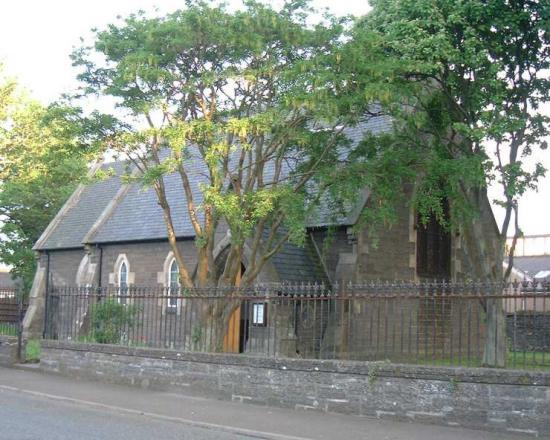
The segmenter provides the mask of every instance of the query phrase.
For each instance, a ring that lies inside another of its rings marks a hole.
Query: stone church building
[[[162,212],[153,189],[144,189],[139,184],[122,182],[123,164],[116,162],[99,166],[114,169],[113,176],[88,185],[79,186],[49,225],[35,245],[39,263],[31,295],[31,307],[24,323],[29,332],[38,332],[41,326],[46,286],[113,286],[157,286],[170,287],[177,277],[177,267],[169,245]],[[393,280],[416,281],[427,278],[461,279],[468,266],[461,251],[461,235],[452,235],[445,231],[434,220],[425,227],[421,225],[413,208],[404,205],[398,208],[398,222],[391,227],[378,233],[378,246],[372,246],[367,225],[352,233],[362,211],[369,208],[369,192],[366,188],[357,198],[355,206],[345,215],[335,219],[322,213],[308,222],[306,243],[303,248],[288,243],[266,265],[256,280],[260,283],[301,282],[323,282],[329,285],[339,282],[361,283],[371,280]],[[196,254],[194,231],[187,214],[178,175],[165,176],[165,184],[181,252],[191,268],[195,266]],[[386,117],[378,117],[347,131],[347,135],[352,142],[359,142],[367,132],[375,133],[391,130],[391,123]],[[216,257],[223,260],[229,241],[226,229],[220,228],[217,234]],[[488,234],[496,233],[497,227],[492,216],[485,222]],[[411,185],[402,189],[412,195]],[[242,264],[246,271],[246,250]]]

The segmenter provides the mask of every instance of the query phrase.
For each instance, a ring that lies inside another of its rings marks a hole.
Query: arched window
[[[127,304],[128,286],[128,269],[127,265],[124,260],[119,267],[118,277],[119,297],[119,303],[123,304]]]
[[[173,259],[170,265],[169,269],[168,278],[169,276],[168,282],[169,292],[168,290],[170,296],[169,301],[169,307],[177,307],[177,296],[176,296],[179,292],[180,283],[179,280],[179,268],[177,263],[175,259]]]

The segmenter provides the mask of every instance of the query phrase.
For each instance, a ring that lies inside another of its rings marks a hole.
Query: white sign
[[[265,303],[254,303],[253,306],[253,325],[264,325],[266,324],[265,319]]]

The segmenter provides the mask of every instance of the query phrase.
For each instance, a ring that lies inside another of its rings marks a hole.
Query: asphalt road
[[[144,416],[129,414],[82,406],[41,397],[22,394],[14,391],[1,390],[0,397],[2,404],[0,408],[0,439],[5,440],[147,440],[155,439],[178,440],[222,440],[253,439],[253,437],[229,433],[214,429],[199,428],[165,420],[157,420]]]
[[[282,409],[218,400],[183,389],[162,391],[79,380],[27,370],[0,368],[0,440],[150,440],[262,439],[281,440],[515,440],[530,438],[521,435],[478,431],[461,428],[398,422],[337,414]]]

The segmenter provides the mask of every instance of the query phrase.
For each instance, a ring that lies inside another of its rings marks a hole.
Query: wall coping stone
[[[17,345],[18,340],[17,336],[12,336],[0,335],[0,345]]]
[[[381,361],[353,361],[282,358],[269,358],[239,354],[191,352],[140,347],[130,347],[104,344],[63,341],[42,340],[42,348],[57,350],[66,350],[110,354],[114,356],[128,356],[210,364],[219,364],[231,366],[242,366],[267,369],[299,371],[315,373],[319,372],[368,376],[375,371],[377,377],[389,377],[490,384],[541,386],[550,386],[550,372],[544,371],[511,370],[506,369],[432,366],[422,366],[411,364],[397,364]]]

